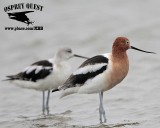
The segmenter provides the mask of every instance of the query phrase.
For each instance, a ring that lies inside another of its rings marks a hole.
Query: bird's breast
[[[55,71],[56,77],[60,84],[63,84],[71,74],[72,73],[72,69],[71,69],[70,65],[66,64],[62,66],[55,66],[55,69],[54,67]]]
[[[118,84],[125,78],[127,74],[129,69],[129,65],[128,58],[127,59],[118,61],[110,61],[110,65],[108,65],[108,72],[106,72],[106,78],[107,76],[106,81],[106,82],[107,86],[106,84],[107,90],[108,90],[112,88]]]

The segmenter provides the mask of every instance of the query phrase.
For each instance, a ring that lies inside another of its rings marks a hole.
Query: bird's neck
[[[115,51],[117,52],[112,52],[112,60],[115,65],[116,68],[117,66],[122,68],[126,69],[126,72],[128,72],[129,66],[129,62],[128,57],[126,51],[125,52],[123,51],[117,51],[119,52]]]
[[[124,60],[128,61],[128,57],[126,51],[121,50],[117,49],[119,50],[113,49],[112,52],[112,57],[113,61],[126,61]]]
[[[62,59],[58,57],[55,57],[53,62],[56,67],[61,67],[59,68],[65,67],[69,65],[67,61],[67,60]]]

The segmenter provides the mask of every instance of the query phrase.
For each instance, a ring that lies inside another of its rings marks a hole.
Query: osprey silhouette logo
[[[11,27],[5,27],[5,30],[15,30],[13,31],[22,30],[43,30],[43,26],[36,26],[32,25],[35,24],[35,21],[29,18],[31,17],[28,15],[31,15],[34,11],[34,14],[38,13],[37,14],[42,11],[44,7],[40,5],[31,3],[19,3],[17,4],[9,5],[5,7],[4,6],[4,10],[7,14],[9,18],[9,19],[18,21],[22,23],[24,23],[28,26],[27,27],[23,27],[15,26],[17,27],[11,26],[13,27],[9,26]],[[32,18],[36,18],[34,17],[32,16]]]
[[[26,11],[22,12],[18,12],[8,13],[9,18],[15,20],[25,23],[29,26],[30,24],[34,25],[32,24],[35,22],[31,21],[30,20],[27,16],[27,15],[25,14],[30,13],[35,11]]]

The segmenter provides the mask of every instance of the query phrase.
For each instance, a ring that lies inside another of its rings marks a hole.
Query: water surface
[[[6,82],[0,82],[0,128],[29,128],[52,127],[56,128],[67,127],[74,127],[78,128],[85,127],[100,128],[107,127],[112,128],[116,127],[137,128],[156,128],[160,127],[160,92],[159,80],[160,64],[159,50],[160,48],[159,37],[160,29],[160,9],[159,7],[160,1],[154,0],[148,0],[142,1],[136,0],[132,1],[124,0],[103,0],[99,1],[95,0],[67,0],[50,0],[34,1],[28,0],[28,2],[38,3],[45,6],[43,12],[36,16],[31,18],[36,22],[41,24],[45,27],[43,31],[5,31],[3,27],[11,25],[19,25],[24,26],[24,24],[16,21],[12,21],[8,18],[7,14],[2,11],[3,7],[11,4],[23,2],[16,0],[2,0],[0,5],[2,13],[0,13],[1,19],[0,24],[1,28],[0,33],[1,36],[0,41],[0,76],[1,80],[5,78],[6,75],[17,73],[30,64],[35,61],[46,58],[51,58],[59,47],[67,46],[72,48],[75,53],[90,57],[99,54],[110,52],[113,41],[118,36],[125,36],[129,38],[132,45],[145,50],[157,52],[157,55],[146,54],[131,50],[128,51],[130,63],[130,70],[128,75],[122,83],[104,94],[104,104],[108,121],[105,125],[99,125],[98,109],[99,99],[97,94],[83,95],[75,94],[59,99],[60,93],[52,93],[50,103],[51,115],[46,117],[41,116],[41,93],[33,90],[28,90],[19,88]],[[76,59],[69,60],[74,70],[76,69],[79,64],[83,62],[83,59]]]

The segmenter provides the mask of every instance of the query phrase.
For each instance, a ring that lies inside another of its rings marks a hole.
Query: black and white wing
[[[42,60],[37,62],[36,62],[26,68],[21,72],[15,75],[7,76],[9,79],[7,80],[22,80],[36,82],[38,80],[46,78],[53,70],[53,64],[48,60]]]
[[[62,89],[66,90],[65,89],[78,86],[82,86],[85,82],[91,79],[92,79],[98,75],[104,72],[107,68],[108,62],[108,58],[103,55],[100,55],[93,57],[87,60],[83,63],[82,64],[67,80],[64,84],[63,86],[59,87],[60,91]]]

